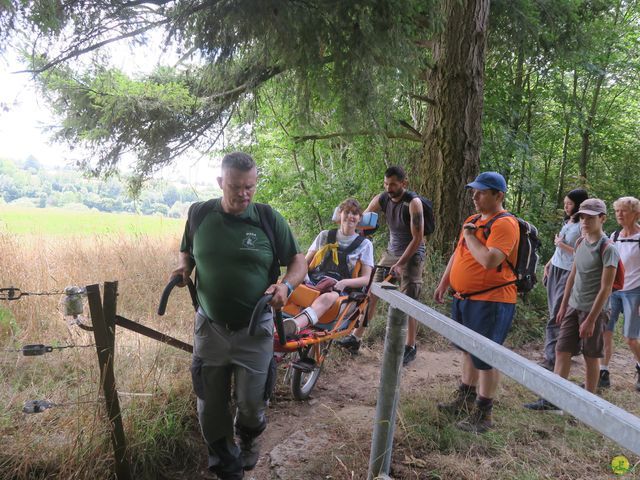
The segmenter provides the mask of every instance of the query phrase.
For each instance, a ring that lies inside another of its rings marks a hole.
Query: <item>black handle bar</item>
[[[161,316],[165,314],[166,308],[168,301],[169,296],[174,287],[178,284],[182,282],[182,277],[178,275],[171,278],[169,282],[164,289],[163,293],[162,293],[157,313]],[[187,283],[194,310],[197,310],[198,306],[196,291],[195,287],[191,279],[189,277]]]
[[[249,326],[249,335],[253,336],[259,321],[266,308],[267,304],[273,299],[273,295],[267,294],[260,298],[260,299],[255,306],[253,311]],[[286,345],[286,340],[282,318],[282,310],[275,310],[274,320],[279,339],[280,345]]]

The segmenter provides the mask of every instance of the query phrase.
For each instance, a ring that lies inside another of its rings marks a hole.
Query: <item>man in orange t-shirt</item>
[[[515,265],[518,250],[519,228],[516,218],[502,208],[507,187],[504,177],[496,172],[484,172],[465,187],[473,190],[473,201],[478,213],[466,219],[456,248],[434,294],[435,301],[442,303],[450,286],[456,292],[452,306],[452,318],[468,328],[500,344],[504,342],[512,323],[517,295],[517,290],[514,281],[516,277],[510,265]],[[499,372],[473,355],[463,351],[463,359],[461,383],[450,403],[437,404],[440,410],[452,414],[468,413],[468,417],[457,423],[457,428],[481,434],[493,426],[491,419],[493,400],[499,381]]]

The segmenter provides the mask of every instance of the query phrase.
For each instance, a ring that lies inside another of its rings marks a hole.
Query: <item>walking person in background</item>
[[[623,335],[636,361],[636,373],[635,390],[640,391],[640,319],[640,200],[633,197],[621,197],[613,204],[617,223],[622,227],[614,232],[609,236],[617,248],[625,270],[624,281],[624,286],[621,290],[613,292],[610,298],[610,319],[604,334],[604,358],[600,370],[599,388],[605,388],[610,386],[609,364],[613,351],[613,333],[620,313],[622,312],[624,320]]]
[[[604,201],[593,198],[583,201],[577,214],[583,236],[576,246],[574,263],[566,284],[564,295],[557,316],[557,321],[560,325],[556,346],[556,363],[553,372],[565,379],[569,376],[572,357],[582,352],[586,369],[585,387],[591,394],[595,392],[599,377],[599,362],[603,355],[604,348],[603,331],[608,319],[605,309],[608,299],[611,294],[619,259],[617,249],[609,241],[602,229],[606,219],[606,205]],[[558,407],[542,397],[538,400],[524,405],[527,409],[539,411],[559,411]]]
[[[582,202],[588,198],[588,192],[579,188],[569,192],[564,199],[564,222],[560,231],[555,237],[555,252],[544,268],[543,282],[546,287],[548,299],[549,318],[546,326],[544,348],[544,358],[540,365],[553,372],[555,364],[555,348],[560,325],[555,321],[563,298],[566,282],[572,267],[576,242],[581,235],[579,220],[575,215],[578,211]]]

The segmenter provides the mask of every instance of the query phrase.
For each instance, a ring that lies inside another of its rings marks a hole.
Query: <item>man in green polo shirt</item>
[[[286,222],[280,214],[272,210],[274,247],[262,226],[265,222],[252,200],[257,186],[257,171],[255,163],[249,155],[237,152],[224,156],[218,181],[223,193],[223,198],[212,200],[206,213],[194,230],[187,222],[180,250],[180,265],[170,276],[182,276],[184,285],[196,266],[198,307],[195,319],[193,363],[191,369],[200,425],[209,452],[209,469],[223,480],[243,479],[243,471],[253,469],[258,461],[259,451],[256,439],[266,427],[266,388],[270,364],[273,354],[273,327],[271,310],[265,311],[254,335],[249,337],[248,326],[254,306],[265,293],[274,295],[270,305],[275,309],[282,308],[291,292],[303,279],[307,269],[304,257]],[[286,266],[286,273],[280,283],[273,283],[272,272],[275,251],[282,266]],[[235,390],[233,397],[236,404],[235,423],[230,409],[232,377]],[[239,446],[235,440],[235,433],[240,441]]]

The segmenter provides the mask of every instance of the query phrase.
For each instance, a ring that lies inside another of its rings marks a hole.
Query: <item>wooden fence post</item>
[[[99,285],[95,284],[86,286],[100,370],[100,381],[105,397],[108,419],[109,417],[111,439],[114,450],[115,464],[115,473],[118,480],[130,480],[132,477],[127,453],[126,442],[118,396],[116,387],[113,363],[114,359],[116,303],[117,291],[117,282],[106,282],[104,288],[104,307],[101,301]]]

